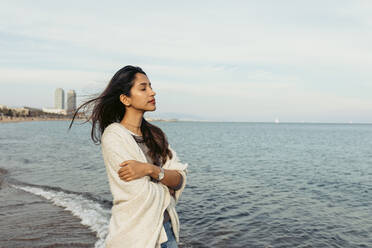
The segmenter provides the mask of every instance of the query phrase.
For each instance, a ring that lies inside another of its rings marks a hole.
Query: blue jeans
[[[164,222],[164,227],[167,235],[168,241],[165,242],[161,244],[161,248],[178,248],[178,247],[172,228],[171,222],[170,220],[165,223]]]

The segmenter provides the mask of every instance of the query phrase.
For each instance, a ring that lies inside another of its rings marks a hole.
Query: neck
[[[144,112],[140,111],[135,111],[130,108],[127,108],[124,116],[120,123],[121,124],[131,131],[139,135],[143,135],[142,134],[140,129]]]

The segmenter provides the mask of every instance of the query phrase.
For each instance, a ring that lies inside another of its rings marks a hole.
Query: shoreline
[[[54,117],[45,117],[47,118],[41,117],[14,117],[10,118],[4,118],[0,119],[0,123],[14,123],[21,122],[40,121],[71,121],[72,119],[72,117],[66,117],[62,118]],[[146,120],[150,122],[156,121],[169,122],[175,122],[179,120],[170,119],[172,120],[154,119],[150,118]],[[75,120],[87,120],[84,118],[80,118],[76,117]]]
[[[71,121],[72,119],[72,117],[61,118],[51,117],[44,118],[42,117],[14,117],[10,118],[6,118],[0,119],[0,123],[13,123],[22,122],[39,121],[56,121],[67,120]],[[75,118],[75,120],[84,120],[86,119],[79,118]]]
[[[322,122],[283,122],[279,123],[269,122],[247,122],[241,121],[243,122],[237,121],[214,121],[194,120],[190,120],[168,119],[146,118],[147,121],[152,122],[202,122],[225,123],[241,123],[264,124],[278,124],[276,125],[285,124],[318,124],[345,125],[372,125],[372,123],[366,122],[344,123],[338,122],[340,123]],[[73,117],[2,117],[2,119],[0,115],[0,124],[5,123],[6,123],[28,122],[33,121],[71,121]],[[75,120],[79,120],[83,121],[87,120],[84,118],[80,118],[76,117]]]
[[[1,235],[0,240],[1,247],[27,247],[31,248],[44,247],[74,247],[78,248],[91,247],[95,246],[99,240],[97,233],[88,226],[82,223],[82,219],[74,215],[67,209],[56,205],[51,201],[37,195],[18,188],[14,183],[8,181],[9,177],[9,172],[7,169],[0,167],[0,207],[2,210],[3,219],[0,226],[0,231]]]

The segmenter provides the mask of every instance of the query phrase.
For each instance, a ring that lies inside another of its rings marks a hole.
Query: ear
[[[130,107],[131,103],[131,99],[127,96],[125,94],[121,94],[119,97],[120,101],[127,107]]]

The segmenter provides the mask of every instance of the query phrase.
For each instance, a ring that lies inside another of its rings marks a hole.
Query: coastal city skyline
[[[65,97],[64,89],[60,88],[56,88],[54,92],[54,108],[50,108],[46,107],[38,108],[31,106],[24,105],[21,107],[8,106],[0,103],[0,121],[7,121],[32,120],[36,120],[38,117],[38,120],[48,120],[57,118],[61,119],[72,115],[76,110],[76,94],[74,90],[70,89],[67,93],[67,97]],[[78,116],[81,114],[79,112]]]
[[[370,45],[372,41],[372,1],[299,1],[236,1],[232,4],[220,1],[192,2],[184,4],[167,1],[160,3],[147,3],[145,8],[138,3],[118,2],[115,7],[93,0],[88,10],[82,2],[74,2],[76,10],[63,3],[43,1],[37,3],[4,1],[1,10],[2,58],[0,62],[0,104],[11,106],[29,105],[38,108],[46,106],[55,99],[49,93],[62,85],[66,88],[74,88],[78,96],[77,106],[85,100],[83,96],[101,93],[116,71],[128,64],[141,66],[148,75],[156,93],[157,109],[154,114],[175,113],[184,116],[195,116],[199,119],[221,121],[271,122],[277,120],[283,122],[372,123],[372,49]],[[12,13],[18,13],[24,18],[15,18]],[[126,9],[126,14],[122,16],[121,9]]]
[[[69,89],[71,90],[68,90],[65,98],[65,92],[63,88],[56,88],[54,92],[54,108],[50,108],[44,107],[41,109],[45,112],[50,113],[65,114],[69,114],[73,113],[76,109],[76,94],[75,90]]]
[[[63,88],[58,88],[55,90],[54,101],[54,108],[57,109],[66,109],[66,111],[72,111],[76,110],[76,94],[75,90],[68,90],[66,94],[66,102],[65,99],[65,93]]]

